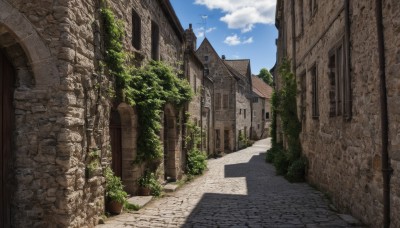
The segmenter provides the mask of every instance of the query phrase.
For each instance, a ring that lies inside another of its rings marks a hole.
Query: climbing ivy
[[[200,150],[199,148],[201,140],[201,135],[202,133],[200,127],[199,127],[192,121],[188,121],[186,124],[187,134],[185,140],[185,141],[188,151],[187,173],[191,176],[199,175],[203,173],[207,167],[207,156],[205,152]]]
[[[306,165],[307,163],[305,158],[301,154],[301,146],[299,138],[301,130],[301,123],[298,119],[297,114],[297,107],[296,102],[297,88],[295,76],[291,71],[291,66],[289,60],[283,60],[283,61],[279,68],[279,74],[282,79],[282,85],[279,91],[274,92],[271,103],[272,109],[272,124],[271,128],[272,140],[272,147],[267,154],[266,160],[274,163],[278,174],[283,175],[290,181],[303,181],[304,179]],[[284,136],[287,141],[287,147],[284,148],[282,145],[277,142],[277,115],[281,116],[282,129]]]
[[[130,56],[123,49],[124,23],[116,18],[112,10],[108,7],[106,2],[103,2],[103,6],[101,10],[101,15],[104,29],[105,63],[109,74],[115,81],[115,88],[119,97],[116,99],[122,99],[132,106],[136,106],[139,124],[138,131],[138,149],[136,161],[138,163],[148,160],[156,160],[162,157],[162,149],[159,134],[161,128],[160,121],[160,114],[163,107],[167,102],[173,104],[178,108],[193,98],[193,92],[189,84],[186,80],[178,78],[177,75],[172,68],[164,63],[156,61],[152,61],[145,66],[140,68],[135,68],[129,64]]]
[[[139,128],[137,161],[139,162],[145,160],[154,160],[160,158],[162,155],[162,148],[159,135],[158,134],[161,128],[160,121],[160,114],[163,106],[167,103],[172,103],[178,108],[182,107],[184,103],[190,101],[193,96],[193,92],[187,80],[178,78],[171,67],[157,61],[152,61],[144,67],[132,71],[132,82],[130,83],[132,99],[135,101],[138,113]]]

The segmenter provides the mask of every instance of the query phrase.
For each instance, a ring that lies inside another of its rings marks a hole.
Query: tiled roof
[[[247,71],[250,64],[250,60],[248,59],[243,59],[239,60],[225,60],[225,64],[226,63],[241,74],[241,75],[245,76],[247,75]]]
[[[251,78],[252,80],[253,92],[262,97],[269,99],[272,97],[273,90],[274,89],[263,81],[263,80],[256,76],[252,76]]]

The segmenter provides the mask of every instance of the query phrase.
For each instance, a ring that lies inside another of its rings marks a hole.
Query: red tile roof
[[[263,80],[256,76],[253,76],[251,77],[252,81],[253,92],[262,97],[269,99],[272,97],[273,90],[274,89],[263,81]]]

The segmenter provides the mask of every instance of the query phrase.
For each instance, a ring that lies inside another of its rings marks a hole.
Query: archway
[[[125,103],[119,104],[117,109],[120,117],[120,121],[121,127],[120,129],[121,133],[121,169],[122,170],[121,179],[125,187],[125,191],[133,195],[136,191],[138,187],[137,180],[139,178],[139,174],[133,165],[135,159],[137,154],[137,115],[135,111],[132,107]]]
[[[0,108],[1,106],[0,115],[0,157],[1,155],[0,164],[0,184],[1,182],[0,191],[0,227],[10,227],[10,222],[11,217],[10,209],[11,211],[10,199],[12,198],[9,183],[11,182],[9,178],[11,158],[13,121],[13,95],[15,75],[13,67],[3,52],[0,49]]]
[[[164,169],[164,176],[165,180],[170,181],[176,181],[178,177],[177,162],[177,136],[176,129],[177,125],[176,120],[176,116],[173,110],[173,108],[167,105],[164,112]]]

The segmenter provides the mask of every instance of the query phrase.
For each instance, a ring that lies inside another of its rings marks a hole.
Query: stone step
[[[177,191],[175,190],[179,187],[177,183],[175,182],[169,182],[171,183],[166,183],[168,184],[164,185],[164,192],[172,192]]]
[[[143,207],[150,202],[153,198],[153,196],[133,196],[128,199],[128,203],[136,205],[140,207],[141,208]]]

